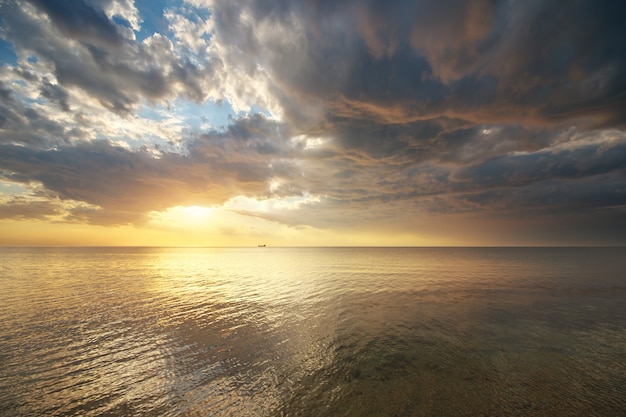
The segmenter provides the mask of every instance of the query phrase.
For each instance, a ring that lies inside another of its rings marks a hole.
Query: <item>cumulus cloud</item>
[[[200,80],[199,72],[207,76],[211,70],[207,63],[193,63],[175,56],[173,41],[157,33],[140,43],[122,36],[123,27],[113,22],[102,10],[81,1],[56,2],[34,1],[26,3],[5,2],[0,9],[4,24],[4,36],[12,40],[19,58],[21,70],[47,74],[48,82],[55,82],[67,88],[77,88],[109,110],[124,114],[131,113],[143,99],[156,103],[180,96],[199,101],[207,97],[206,87]],[[35,63],[29,57],[36,57]]]

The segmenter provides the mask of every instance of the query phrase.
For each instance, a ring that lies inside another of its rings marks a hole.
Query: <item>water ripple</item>
[[[0,412],[3,416],[78,415],[230,416],[235,415],[275,416],[462,415],[619,415],[626,407],[622,389],[626,384],[625,249],[276,249],[179,249],[135,248],[17,249],[3,248],[0,303]]]

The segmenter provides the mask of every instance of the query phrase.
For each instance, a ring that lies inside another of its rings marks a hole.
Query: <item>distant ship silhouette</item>
[[[258,247],[266,247],[266,245],[264,244],[259,244]]]

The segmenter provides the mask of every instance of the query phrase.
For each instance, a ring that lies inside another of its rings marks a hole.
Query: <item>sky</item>
[[[612,0],[343,0],[53,0],[1,0],[0,5],[0,245],[247,246],[479,246],[626,245],[626,4]]]

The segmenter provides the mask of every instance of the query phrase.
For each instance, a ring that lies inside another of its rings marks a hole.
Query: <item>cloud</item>
[[[53,2],[42,0],[28,0],[39,9],[45,12],[52,22],[62,33],[68,37],[79,41],[110,48],[116,48],[122,45],[123,39],[116,27],[109,19],[103,11],[92,6],[82,1],[58,0]]]
[[[6,21],[5,36],[13,40],[18,51],[29,51],[53,65],[53,72],[60,85],[80,87],[115,112],[130,112],[143,97],[154,102],[179,95],[195,100],[227,98],[238,109],[248,109],[252,103],[304,126],[321,125],[333,116],[377,121],[382,124],[399,124],[442,117],[459,118],[479,125],[514,121],[530,125],[558,124],[567,121],[605,126],[623,121],[624,88],[624,27],[614,18],[624,12],[616,2],[600,1],[590,5],[585,3],[480,1],[469,3],[456,0],[433,1],[345,2],[335,5],[312,1],[285,2],[217,1],[209,3],[203,21],[174,7],[166,12],[173,40],[157,33],[140,43],[123,34],[125,29],[94,4],[83,2],[31,2],[35,9],[3,6]],[[126,11],[136,26],[139,19]]]
[[[319,106],[313,116],[335,115],[377,121],[384,124],[403,123],[444,116],[461,118],[476,123],[522,122],[529,125],[557,123],[588,118],[598,125],[619,121],[623,116],[623,53],[624,26],[614,19],[624,11],[615,2],[598,2],[591,6],[581,2],[506,2],[484,1],[468,3],[454,0],[427,1],[345,2],[331,6],[323,2],[214,2],[212,8],[216,31],[215,42],[221,52],[220,56],[229,74],[244,74],[280,101],[284,114],[297,122],[310,121],[306,113]]]
[[[34,200],[17,197],[9,199],[4,199],[0,200],[0,219],[33,220],[46,220],[59,214],[59,208],[53,201],[47,200]]]
[[[212,131],[188,140],[185,152],[161,151],[145,148],[133,149],[105,140],[88,142],[78,141],[49,148],[36,148],[19,144],[5,144],[0,147],[0,172],[7,181],[24,184],[36,183],[42,185],[52,197],[65,201],[79,201],[104,210],[83,213],[85,221],[105,222],[108,218],[113,223],[120,221],[142,223],[145,212],[164,209],[172,205],[220,204],[241,193],[268,197],[269,181],[277,175],[290,176],[293,168],[288,158],[291,149],[284,140],[281,124],[267,120],[261,115],[239,119],[225,131]]]
[[[21,70],[46,74],[47,81],[65,88],[78,88],[109,110],[122,114],[130,114],[144,99],[155,104],[180,96],[202,102],[208,95],[208,90],[204,82],[212,70],[207,62],[194,63],[176,55],[172,41],[161,35],[155,34],[140,43],[121,34],[125,29],[111,20],[101,9],[80,0],[69,2],[54,2],[34,1],[27,3],[6,2],[0,8],[5,24],[3,30],[5,37],[12,39],[19,57]],[[36,56],[36,61],[29,60],[29,56]]]
[[[57,103],[63,111],[69,111],[70,109],[68,102],[68,98],[69,96],[67,92],[57,85],[50,83],[45,77],[42,81],[41,94],[44,97],[52,101]]]
[[[1,204],[5,217],[52,218],[99,224],[147,224],[150,214],[178,206],[231,204],[230,210],[293,226],[305,225],[328,228],[408,224],[426,228],[424,219],[439,216],[510,216],[511,221],[531,218],[558,218],[564,231],[567,219],[594,218],[600,213],[623,213],[624,203],[626,93],[626,31],[621,18],[626,10],[619,2],[511,1],[408,0],[331,2],[318,0],[282,1],[227,0],[171,2],[159,17],[162,31],[137,39],[140,30],[151,27],[131,1],[8,1],[0,3],[1,36],[13,44],[19,63],[0,67],[0,175],[8,181],[29,186],[40,184],[46,192],[35,199],[5,198]],[[233,111],[228,125],[220,129],[193,127],[171,109],[188,100],[199,105],[221,103]]]
[[[626,172],[626,135],[620,132],[603,133],[613,137],[611,141],[604,141],[600,140],[589,143],[588,139],[579,143],[567,143],[551,149],[542,150],[532,153],[522,153],[502,155],[489,159],[480,164],[465,167],[457,172],[456,178],[470,181],[491,187],[518,186],[551,179],[567,179],[571,180],[615,172]]]

